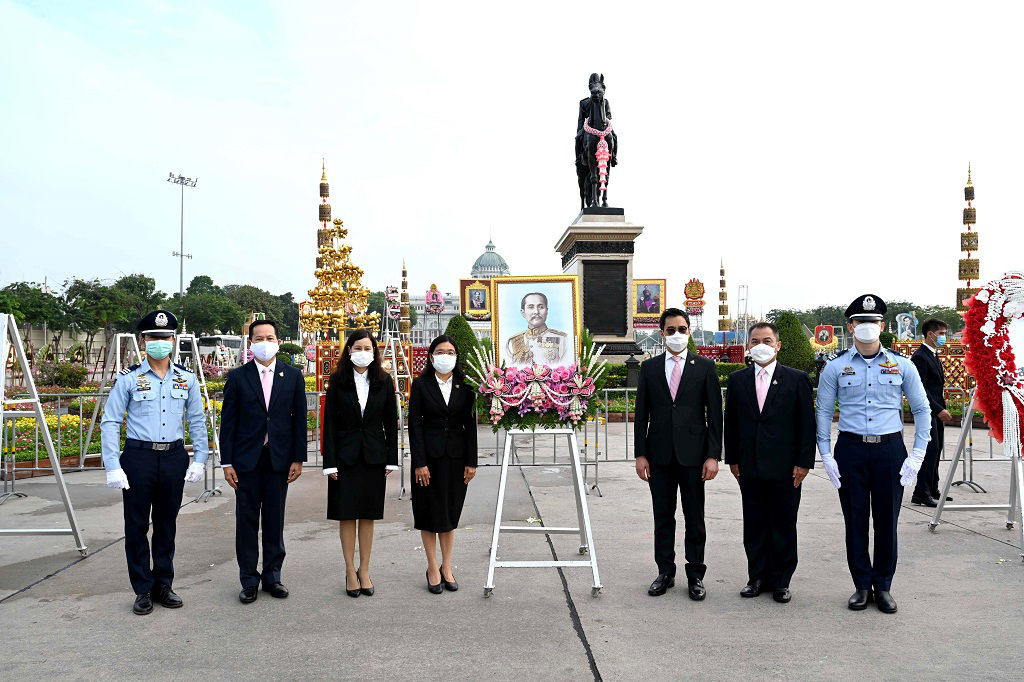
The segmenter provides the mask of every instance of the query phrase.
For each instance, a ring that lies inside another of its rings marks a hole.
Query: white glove
[[[111,488],[126,490],[130,488],[128,479],[123,469],[119,468],[113,471],[107,471],[106,476],[107,486]]]
[[[922,465],[925,454],[923,450],[914,449],[910,455],[906,458],[901,468],[900,475],[900,484],[904,487],[916,482],[917,475]]]
[[[832,453],[822,453],[821,456],[825,470],[833,486],[837,489],[841,487],[839,467]]]
[[[187,469],[184,481],[190,483],[198,482],[202,477],[205,470],[205,463],[192,462]]]
[[[338,469],[336,467],[334,468],[325,468],[322,472],[324,476],[328,476],[331,474],[338,473]]]

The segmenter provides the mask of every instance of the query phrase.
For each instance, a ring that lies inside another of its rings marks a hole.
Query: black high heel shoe
[[[435,585],[430,584],[429,579],[429,568],[425,574],[426,576],[428,591],[433,594],[441,594],[443,591],[443,577],[442,582]]]
[[[346,576],[346,586],[345,593],[350,597],[356,598],[360,596],[361,587],[354,589],[347,589],[347,578]],[[357,578],[357,584],[358,582],[358,576]]]
[[[451,581],[446,580],[442,571],[441,576],[442,582],[445,590],[449,591],[454,592],[458,590],[458,584],[454,577],[454,575],[452,572],[453,578]]]
[[[361,579],[359,579],[357,574],[357,579],[360,585],[359,591],[362,595],[369,596],[373,596],[375,591],[373,586],[366,588],[362,587]]]

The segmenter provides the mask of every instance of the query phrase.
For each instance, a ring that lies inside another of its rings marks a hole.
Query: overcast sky
[[[974,166],[983,279],[1024,267],[1021,65],[1024,61],[1021,3],[906,2],[858,3],[578,3],[200,2],[0,3],[0,284],[148,272],[167,293],[178,289],[179,188],[164,181],[170,170],[200,179],[185,195],[185,279],[208,273],[218,284],[251,283],[304,300],[313,280],[321,156],[326,158],[334,217],[343,218],[367,287],[398,283],[403,258],[415,293],[434,283],[452,292],[492,235],[515,275],[560,273],[554,243],[580,208],[572,159],[577,107],[592,71],[603,72],[621,149],[608,194],[644,232],[636,242],[634,276],[669,278],[668,303],[679,304],[688,278],[703,278],[715,302],[719,259],[725,259],[731,299],[740,283],[750,285],[751,310],[846,303],[867,290],[891,299],[954,305],[966,166]]]

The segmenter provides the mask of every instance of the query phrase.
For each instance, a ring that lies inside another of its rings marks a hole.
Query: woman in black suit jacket
[[[477,435],[474,405],[477,393],[466,383],[458,364],[458,351],[454,340],[443,334],[430,343],[426,368],[412,385],[409,409],[409,432],[414,481],[412,487],[412,504],[415,528],[420,529],[427,560],[427,587],[433,594],[440,594],[443,588],[453,592],[459,588],[452,571],[453,530],[458,526],[469,482],[475,475],[477,460]],[[436,551],[439,543],[443,560],[438,566]]]
[[[397,467],[397,405],[393,380],[381,367],[379,351],[371,334],[365,330],[357,330],[348,337],[342,354],[328,384],[324,417],[324,475],[329,476],[327,518],[340,521],[340,535],[346,568],[346,592],[349,596],[372,595],[374,590],[369,574],[370,556],[372,548],[374,520],[383,518],[386,476]],[[359,569],[353,565],[357,533],[360,557]]]

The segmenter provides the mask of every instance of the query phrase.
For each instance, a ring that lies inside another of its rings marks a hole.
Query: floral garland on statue
[[[607,361],[598,359],[605,347],[597,347],[590,334],[584,330],[580,363],[554,368],[544,365],[536,365],[519,369],[497,364],[493,352],[476,344],[472,358],[466,363],[467,378],[476,388],[481,397],[481,406],[485,405],[494,430],[505,429],[533,429],[539,426],[559,427],[570,426],[575,427],[596,409],[591,399],[597,389],[596,383],[606,371]]]
[[[600,185],[599,190],[605,192],[608,174],[608,163],[611,158],[609,146],[605,138],[612,130],[612,122],[610,118],[607,121],[607,127],[603,130],[598,130],[589,126],[589,118],[586,118],[583,127],[585,132],[600,138],[595,153],[595,157],[598,163],[599,179]]]
[[[965,301],[969,309],[964,314],[965,323],[964,340],[968,347],[965,361],[968,370],[977,378],[976,403],[983,412],[992,434],[1012,456],[1021,456],[1022,415],[1024,411],[1024,379],[1016,365],[1010,337],[1010,324],[1024,319],[1024,272],[1009,272],[1001,279],[990,282]]]

